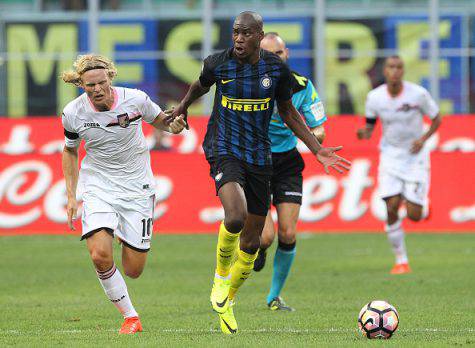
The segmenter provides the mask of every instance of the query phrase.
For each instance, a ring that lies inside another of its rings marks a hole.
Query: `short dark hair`
[[[403,61],[401,57],[397,54],[393,54],[391,55],[386,57],[384,63],[384,65],[386,65],[389,59],[398,59],[402,61]]]
[[[259,30],[262,30],[263,26],[263,20],[261,15],[256,12],[250,11],[246,11],[242,12],[237,16],[235,20],[245,18],[250,19],[248,18],[252,18],[252,19]]]

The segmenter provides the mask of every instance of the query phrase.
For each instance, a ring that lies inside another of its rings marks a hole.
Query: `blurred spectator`
[[[186,2],[188,8],[191,9],[196,8],[197,4],[197,1],[195,0],[187,0],[187,4]]]
[[[86,0],[62,0],[60,1],[61,5],[61,9],[65,10],[80,11],[87,10],[88,6],[88,1]],[[103,10],[116,10],[120,8],[120,0],[100,0],[100,9]]]
[[[118,10],[120,7],[120,0],[101,0],[101,9],[108,10]]]
[[[87,0],[61,0],[61,8],[65,10],[79,11],[88,9],[87,8]]]

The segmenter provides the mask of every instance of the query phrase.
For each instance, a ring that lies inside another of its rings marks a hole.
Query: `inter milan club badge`
[[[271,87],[272,83],[271,77],[270,79],[267,75],[262,78],[261,79],[261,84],[263,88],[267,89]]]
[[[129,126],[130,122],[130,121],[129,117],[127,113],[125,113],[117,116],[118,122],[121,128],[127,128]]]

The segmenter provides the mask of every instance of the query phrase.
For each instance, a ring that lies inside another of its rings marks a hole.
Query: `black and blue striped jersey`
[[[233,156],[248,163],[260,166],[271,165],[271,145],[268,133],[270,120],[273,112],[275,100],[287,100],[291,99],[292,80],[290,71],[286,64],[276,55],[261,49],[258,62],[254,64],[240,64],[232,55],[232,48],[216,54],[211,55],[205,59],[200,77],[201,86],[209,87],[216,83],[216,90],[213,110],[208,125],[203,147],[207,160],[212,161],[221,156]]]

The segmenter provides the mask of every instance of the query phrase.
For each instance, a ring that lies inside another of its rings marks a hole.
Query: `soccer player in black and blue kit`
[[[187,116],[187,109],[194,101],[209,91],[212,85],[217,84],[213,110],[208,125],[203,147],[207,159],[210,165],[210,173],[215,182],[216,190],[224,209],[225,217],[220,226],[217,247],[217,265],[210,299],[214,310],[218,313],[222,332],[232,334],[237,332],[237,324],[233,312],[234,300],[237,290],[250,275],[260,244],[260,235],[264,226],[270,203],[270,180],[272,173],[272,159],[268,129],[275,102],[283,120],[308,147],[328,173],[330,167],[339,172],[346,170],[351,163],[335,154],[341,147],[323,148],[305,124],[291,103],[291,73],[286,64],[276,55],[260,49],[260,42],[264,37],[262,17],[255,12],[242,12],[235,20],[233,26],[233,47],[205,58],[200,78],[190,86],[186,95],[172,112],[170,117]]]
[[[275,108],[269,127],[269,135],[271,142],[273,169],[271,185],[272,200],[277,212],[278,224],[278,243],[273,262],[272,280],[266,303],[271,310],[293,311],[294,309],[284,302],[280,294],[291,268],[296,252],[296,229],[302,198],[303,179],[302,174],[305,165],[302,157],[297,149],[297,139],[293,132],[285,125]],[[324,139],[325,133],[323,124],[326,120],[323,104],[319,98],[317,91],[310,80],[292,70],[292,102],[294,106],[304,117],[306,124],[321,144]],[[275,237],[274,224],[269,211],[261,239],[261,243],[257,259],[254,264],[254,271],[259,271],[264,267],[266,258],[266,251],[271,245]],[[285,62],[289,59],[289,51],[283,39],[275,32],[265,33],[265,38],[261,42],[261,48],[276,54]]]

